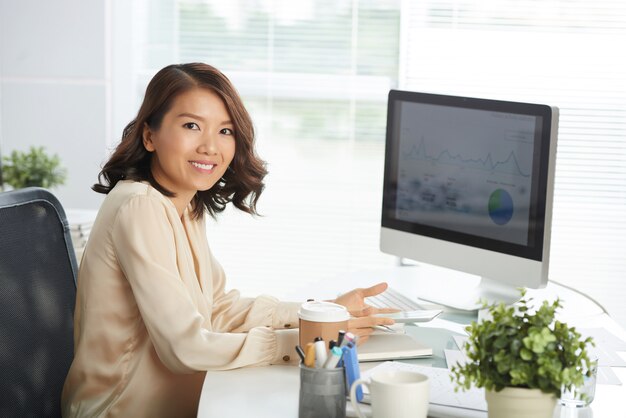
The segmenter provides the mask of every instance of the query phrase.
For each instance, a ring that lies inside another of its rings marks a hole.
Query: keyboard
[[[388,287],[384,292],[374,296],[366,298],[366,302],[372,306],[379,308],[394,308],[399,309],[402,311],[417,311],[422,309],[417,302],[407,297],[406,296],[390,287]]]
[[[390,313],[381,313],[374,315],[380,317],[385,317],[393,319],[396,323],[407,323],[426,322],[430,321],[443,312],[440,310],[424,310],[414,301],[403,295],[401,293],[389,288],[384,292],[375,296],[366,298],[367,303],[377,308],[391,308],[400,309],[400,312]]]

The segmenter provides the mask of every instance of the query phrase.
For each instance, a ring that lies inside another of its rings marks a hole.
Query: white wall
[[[53,191],[66,208],[97,208],[104,197],[90,190],[107,155],[107,148],[119,139],[123,119],[128,119],[133,102],[123,98],[132,96],[131,71],[120,71],[124,64],[133,65],[129,58],[131,25],[116,25],[116,31],[112,30],[112,18],[123,23],[130,21],[130,3],[114,0],[59,0],[54,2],[30,0],[0,0],[0,150],[4,156],[14,149],[25,150],[32,146],[44,146],[49,152],[58,154],[68,172],[66,184]],[[113,90],[113,79],[119,80]]]

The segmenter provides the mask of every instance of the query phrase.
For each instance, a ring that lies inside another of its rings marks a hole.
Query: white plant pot
[[[537,389],[515,388],[506,388],[499,392],[491,391],[486,391],[485,395],[488,406],[488,418],[552,418],[556,403],[556,397],[551,394],[546,394]]]

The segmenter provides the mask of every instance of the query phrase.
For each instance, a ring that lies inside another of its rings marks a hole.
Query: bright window
[[[482,0],[478,1],[404,1],[400,80],[401,89],[549,104],[560,108],[560,119],[555,186],[551,254],[550,278],[580,290],[598,300],[619,323],[626,324],[626,213],[626,63],[618,45],[626,45],[626,3],[619,1],[601,0],[557,1]]]
[[[209,243],[228,273],[230,285],[248,294],[268,293],[280,296],[296,283],[314,282],[350,270],[392,265],[394,258],[380,253],[378,247],[387,92],[391,88],[551,104],[561,109],[552,243],[551,278],[579,289],[599,300],[619,322],[626,325],[626,285],[626,179],[626,64],[619,46],[626,45],[626,5],[621,1],[602,0],[394,1],[221,1],[145,0],[138,6],[137,96],[139,101],[148,80],[158,69],[173,62],[203,61],[214,65],[228,75],[239,90],[256,123],[260,155],[269,162],[270,175],[258,208],[265,217],[256,218],[230,211],[209,227]]]
[[[243,97],[257,128],[259,153],[268,163],[269,173],[265,192],[259,201],[260,219],[233,210],[223,214],[217,223],[209,225],[209,242],[229,277],[229,285],[249,294],[267,293],[279,296],[286,294],[291,287],[332,277],[343,271],[391,265],[393,257],[379,253],[378,246],[387,92],[398,84],[400,35],[400,1],[328,1],[267,1],[263,2],[181,1],[145,2],[142,13],[145,18],[143,33],[145,54],[140,61],[139,94],[156,70],[172,62],[204,61],[220,69],[231,79]]]

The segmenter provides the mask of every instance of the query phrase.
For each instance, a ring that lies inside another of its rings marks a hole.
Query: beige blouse
[[[180,417],[196,415],[205,370],[226,370],[245,366],[292,362],[296,360],[297,329],[277,329],[297,327],[297,303],[284,303],[266,295],[255,299],[241,298],[237,290],[225,291],[225,274],[208,247],[204,221],[191,220],[187,210],[181,219],[171,201],[148,184],[121,180],[106,197],[98,214],[82,259],[78,279],[74,324],[75,356],[65,383],[62,396],[63,417],[117,416],[122,417]]]

